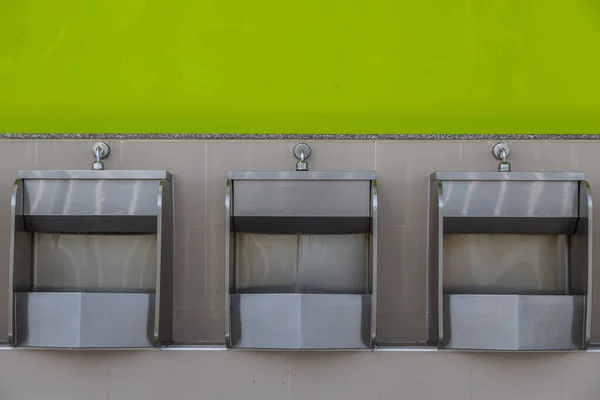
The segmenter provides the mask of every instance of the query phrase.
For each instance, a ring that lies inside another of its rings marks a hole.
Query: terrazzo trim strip
[[[163,134],[159,133],[153,134],[88,134],[64,133],[48,134],[26,133],[5,133],[0,135],[0,139],[11,140],[17,139],[34,140],[54,140],[61,139],[72,140],[77,139],[94,140],[98,139],[115,140],[308,140],[312,141],[319,140],[441,140],[600,140],[600,134]]]

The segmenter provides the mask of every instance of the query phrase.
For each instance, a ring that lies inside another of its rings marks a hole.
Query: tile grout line
[[[373,150],[374,160],[374,170],[377,174],[377,168],[378,164],[377,159],[377,149],[378,145],[376,140],[373,141],[374,152]]]
[[[207,225],[208,205],[208,190],[206,190],[208,179],[208,144],[203,142],[204,152],[204,222],[203,227],[204,253],[203,257],[204,265],[204,289],[205,297],[203,300],[205,326],[209,326],[210,320],[208,314],[212,296],[210,295],[209,272],[208,241],[209,230]],[[206,333],[205,339],[208,340],[208,333]]]
[[[469,400],[472,400],[473,398],[473,365],[472,358],[469,357],[468,359],[469,365]]]
[[[378,375],[377,379],[378,393],[378,399],[381,400],[384,398],[383,387],[383,377],[382,379],[384,367],[383,366],[383,356],[382,354],[378,354],[377,356],[376,354],[376,362],[377,368],[376,370]]]
[[[548,157],[548,141],[544,141],[543,146],[544,156],[543,154],[544,164],[544,171],[548,171],[548,160],[549,162],[547,155]]]
[[[16,360],[16,366],[15,370],[17,371],[16,376],[16,388],[17,400],[21,400],[21,391],[20,387],[21,379],[19,372],[19,365],[21,361],[20,359],[20,355],[18,354],[15,356]],[[37,147],[37,141],[36,143],[36,149]]]
[[[566,355],[562,354],[560,356],[560,361],[561,381],[561,392],[560,390],[561,398],[560,396],[561,400],[565,399],[564,398],[564,356]]]
[[[106,379],[105,383],[106,389],[106,400],[110,400],[111,395],[110,376],[110,363],[106,365],[106,374],[105,379]]]

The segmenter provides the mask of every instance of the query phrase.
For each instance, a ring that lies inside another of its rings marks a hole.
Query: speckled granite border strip
[[[20,139],[39,140],[74,139],[95,140],[99,139],[112,140],[312,140],[436,140],[600,140],[600,134],[165,134],[100,134],[64,134],[6,133],[0,135],[0,139]]]

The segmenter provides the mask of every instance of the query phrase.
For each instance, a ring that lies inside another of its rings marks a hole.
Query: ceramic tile
[[[0,305],[7,305],[0,307],[0,343],[5,343],[8,339],[7,333],[8,331],[8,286],[6,283],[8,282],[9,255],[10,249],[9,239],[10,235],[10,226],[0,226],[0,282],[4,282],[0,287]]]
[[[110,358],[109,354],[98,351],[19,351],[17,367],[18,373],[18,398],[31,400],[40,399],[75,400],[83,399],[96,400],[106,400],[108,396],[108,362]]]
[[[204,310],[204,279],[206,271],[205,256],[205,227],[199,226],[194,227],[177,228],[175,232],[174,282],[174,310],[199,311]]]
[[[575,352],[571,353],[564,353],[562,356],[562,398],[566,400],[590,400],[598,398],[598,394],[600,391],[600,381],[598,378],[600,375],[600,353],[590,353]]]
[[[4,350],[0,352],[0,370],[2,371],[0,374],[0,399],[7,400],[15,400],[19,399],[18,395],[19,383],[20,380],[28,380],[27,375],[19,377],[18,364],[18,358],[19,356],[16,351]]]
[[[510,151],[508,161],[511,165],[513,171],[545,171],[547,162],[546,155],[546,142],[541,140],[517,140],[513,141],[504,141],[509,145]],[[500,161],[495,159],[491,152],[494,145],[499,142],[498,140],[486,141],[470,141],[461,141],[461,171],[497,171],[498,165]]]
[[[93,152],[93,147],[97,140],[44,140],[37,142],[37,169],[53,169],[90,170],[95,159]],[[105,141],[110,147],[110,155],[103,161],[105,165],[105,169],[120,169],[121,165],[121,141]]]
[[[470,355],[472,387],[471,398],[475,400],[535,399],[554,400],[560,400],[562,387],[561,380],[561,353],[514,353],[510,354],[490,353],[477,353]]]
[[[242,398],[260,400],[272,400],[287,399],[289,391],[288,354],[283,353],[208,351],[166,351],[152,352],[123,353],[115,355],[109,367],[109,387],[110,399],[136,400],[159,399],[183,399],[221,400]]]
[[[224,235],[224,228],[219,226],[208,226],[207,231],[208,242],[207,251],[207,266],[205,278],[205,320],[206,338],[207,342],[220,343],[224,342],[225,306],[225,272],[224,258],[225,254]]]
[[[371,141],[310,141],[306,142],[311,148],[311,155],[308,161],[309,169],[315,171],[375,171],[375,142]],[[296,143],[292,142],[292,150]],[[292,167],[295,167],[296,158]]]
[[[426,227],[397,227],[395,228],[381,228],[378,233],[378,304],[377,325],[378,341],[384,344],[405,344],[426,343],[426,234]]]
[[[381,352],[381,400],[396,399],[400,398],[408,400],[435,399],[460,400],[470,399],[471,385],[471,376],[469,355],[445,352]]]
[[[313,352],[299,353],[290,353],[290,365],[291,377],[290,400],[350,400],[359,399],[370,400],[379,397],[379,353],[369,352]]]

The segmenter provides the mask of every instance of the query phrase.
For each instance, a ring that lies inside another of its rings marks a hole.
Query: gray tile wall
[[[0,350],[0,399],[189,399],[230,399],[244,397],[251,399],[431,399],[595,399],[600,389],[600,353],[512,354],[488,354],[418,351],[308,353],[220,351],[147,351],[129,352]],[[223,337],[223,256],[224,186],[227,169],[294,169],[293,141],[112,141],[107,169],[168,169],[176,175],[176,240],[174,340],[188,344],[221,344]],[[481,141],[310,141],[313,152],[309,162],[312,170],[377,170],[380,196],[378,338],[388,344],[423,344],[426,339],[425,312],[425,270],[428,174],[436,170],[495,170],[497,161],[489,154],[493,142]],[[89,169],[92,163],[91,141],[59,140],[33,141],[0,141],[0,283],[7,279],[10,192],[18,169]],[[514,170],[585,170],[593,190],[600,187],[600,141],[512,141],[510,160]],[[6,335],[6,284],[0,284],[0,340]],[[594,341],[600,342],[600,296],[595,296]],[[596,248],[600,250],[600,206],[596,208]],[[600,293],[600,272],[595,277],[596,292]],[[600,257],[596,257],[596,270],[600,270]]]

